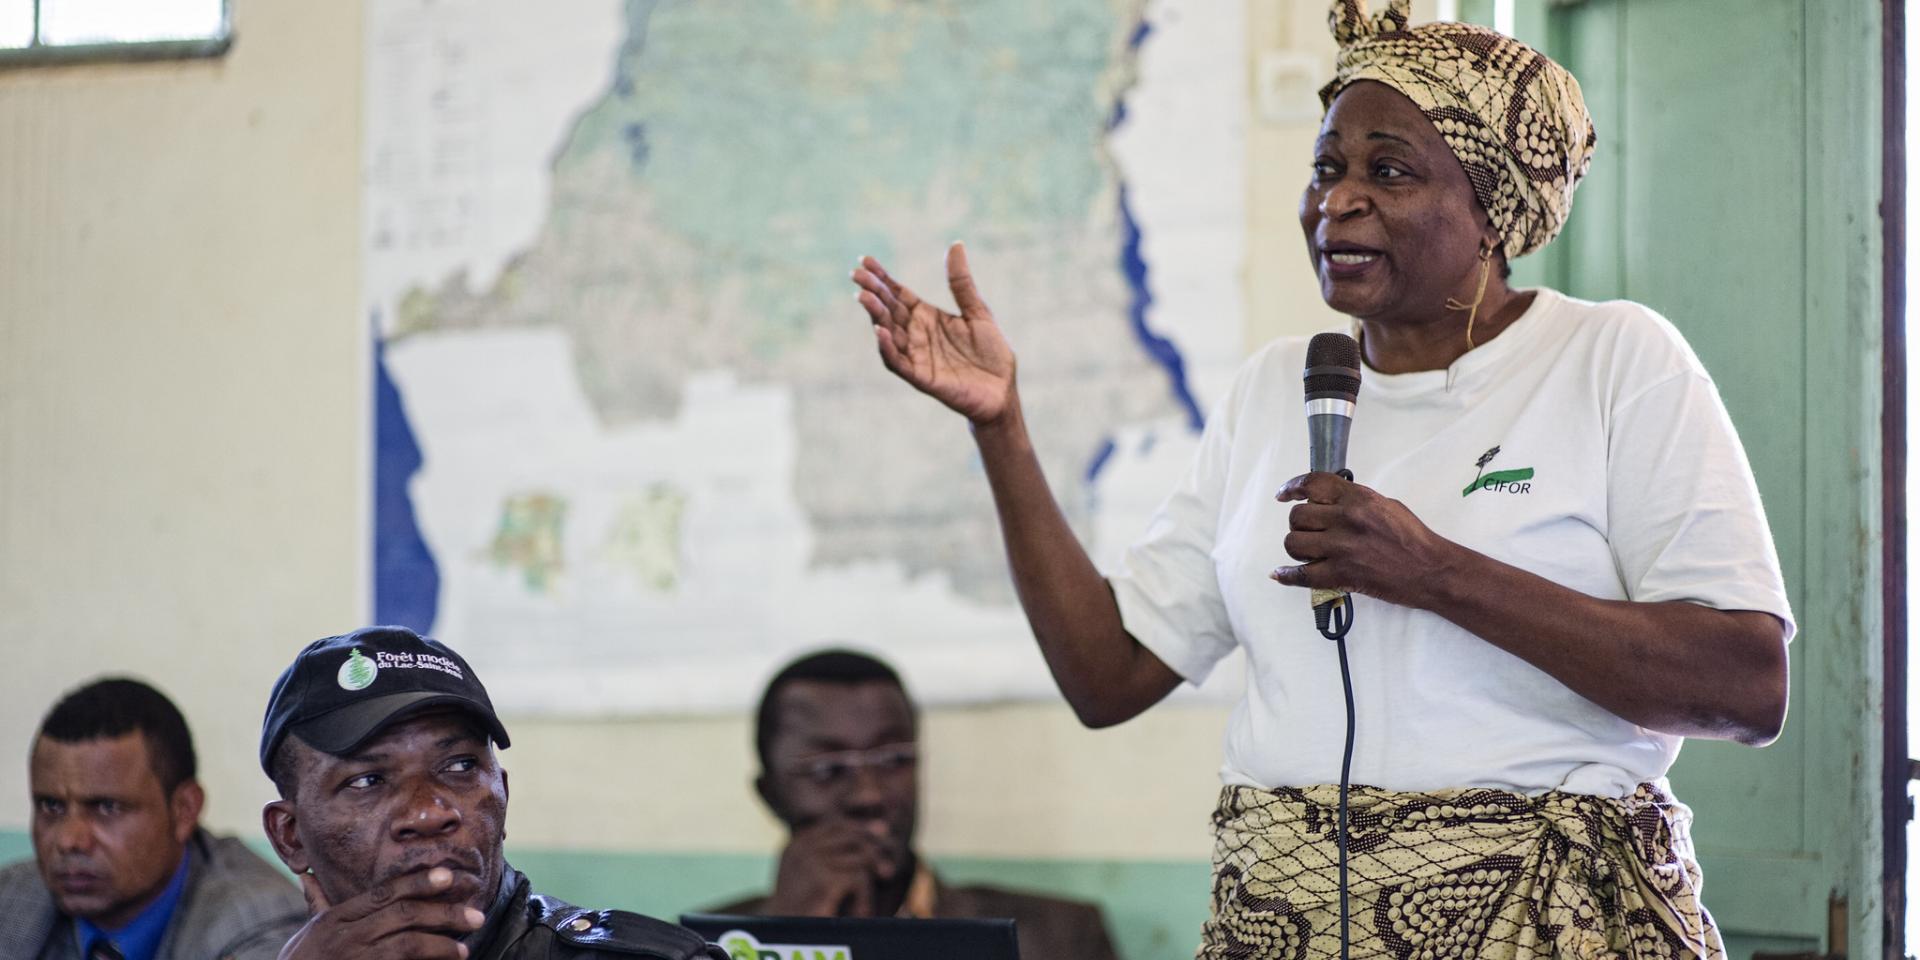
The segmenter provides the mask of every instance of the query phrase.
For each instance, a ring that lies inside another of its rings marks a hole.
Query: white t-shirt
[[[1464,355],[1448,370],[1395,375],[1364,372],[1347,460],[1358,481],[1400,501],[1437,534],[1595,598],[1692,602],[1720,609],[1765,611],[1793,625],[1776,554],[1743,448],[1707,373],[1670,322],[1631,302],[1587,303],[1541,288],[1530,308],[1501,335]],[[1195,463],[1110,578],[1127,630],[1183,677],[1197,684],[1237,645],[1247,652],[1248,680],[1224,738],[1223,781],[1265,788],[1338,782],[1345,710],[1334,644],[1316,633],[1305,588],[1278,586],[1267,574],[1291,562],[1283,547],[1291,506],[1273,499],[1283,482],[1308,470],[1302,379],[1306,338],[1276,340],[1249,360],[1207,425]],[[1432,613],[1355,596],[1355,623],[1347,640],[1358,716],[1352,782],[1405,791],[1477,786],[1537,794],[1550,789],[1617,797],[1667,773],[1682,738],[1643,729],[1602,709],[1534,666]]]

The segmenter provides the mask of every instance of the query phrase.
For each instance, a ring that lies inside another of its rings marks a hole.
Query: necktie
[[[124,960],[123,954],[109,941],[103,938],[95,941],[88,953],[87,960]]]

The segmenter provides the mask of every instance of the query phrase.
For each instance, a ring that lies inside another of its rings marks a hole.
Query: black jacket
[[[646,958],[650,960],[728,960],[726,952],[683,927],[626,911],[597,911],[577,907],[554,898],[532,893],[525,876],[513,873],[514,890],[503,913],[484,944],[472,953],[475,960],[590,960],[594,958]]]

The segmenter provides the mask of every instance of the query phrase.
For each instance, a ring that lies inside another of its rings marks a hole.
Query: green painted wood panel
[[[1796,611],[1805,608],[1803,460],[1806,418],[1803,296],[1805,279],[1804,121],[1799,87],[1804,73],[1800,4],[1794,0],[1742,0],[1743,17],[1731,18],[1711,3],[1635,3],[1626,10],[1624,122],[1634,134],[1622,153],[1625,296],[1658,308],[1682,330],[1715,379],[1739,430],[1758,480]],[[1808,727],[1795,723],[1778,743],[1762,752],[1724,743],[1692,743],[1673,780],[1699,816],[1696,840],[1709,855],[1733,850],[1779,858],[1805,849],[1802,779]],[[1791,651],[1803,668],[1806,643]],[[1824,924],[1825,896],[1814,915]]]
[[[1521,0],[1522,34],[1533,10],[1546,48],[1580,77],[1601,137],[1595,164],[1561,240],[1515,273],[1591,299],[1626,297],[1654,306],[1681,328],[1715,378],[1748,451],[1770,518],[1801,632],[1790,653],[1794,679],[1788,726],[1780,741],[1763,750],[1712,742],[1689,742],[1673,775],[1676,793],[1693,807],[1708,902],[1738,955],[1825,944],[1830,894],[1850,898],[1854,956],[1877,956],[1878,585],[1876,531],[1878,443],[1878,25],[1872,0],[1589,0],[1568,4]]]

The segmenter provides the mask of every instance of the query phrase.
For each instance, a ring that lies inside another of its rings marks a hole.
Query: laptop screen
[[[1013,919],[802,918],[741,916],[693,913],[683,915],[680,923],[723,947],[732,960],[1019,960]]]

